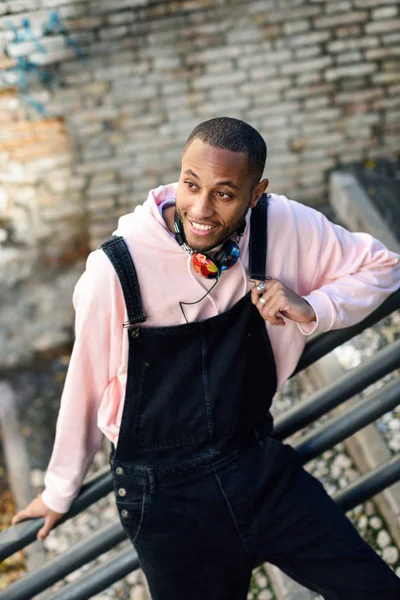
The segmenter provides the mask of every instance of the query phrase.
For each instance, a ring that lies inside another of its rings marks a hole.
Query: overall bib
[[[319,483],[304,471],[298,455],[292,448],[273,439],[270,407],[277,383],[274,357],[264,321],[247,294],[225,313],[200,322],[168,327],[136,327],[145,320],[136,272],[127,248],[121,238],[113,238],[102,246],[115,268],[122,284],[128,315],[129,355],[126,394],[118,442],[110,457],[117,505],[121,522],[139,557],[153,600],[246,600],[253,568],[265,561],[275,563],[293,577],[328,599],[353,600],[394,600],[400,598],[400,587],[393,573],[362,540]],[[252,278],[265,280],[267,200],[252,210],[249,271]]]

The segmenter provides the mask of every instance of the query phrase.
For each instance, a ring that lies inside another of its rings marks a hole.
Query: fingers
[[[12,519],[11,524],[14,525],[19,522],[26,519],[31,518],[29,514],[28,513],[27,509],[25,509],[18,512],[14,515]]]
[[[56,518],[52,515],[49,515],[45,517],[45,521],[43,527],[38,531],[37,535],[37,539],[41,541],[42,541],[46,538],[50,531],[54,526],[58,519]]]
[[[51,510],[42,502],[41,495],[32,501],[26,508],[16,513],[12,519],[11,523],[14,525],[19,522],[24,520],[33,518],[44,517],[44,524],[38,532],[37,535],[37,539],[43,540],[61,517],[64,515]]]
[[[277,314],[285,309],[282,303],[281,284],[277,279],[264,282],[259,282],[253,289],[251,293],[251,297],[253,304],[255,304],[262,317],[273,325],[285,326],[285,322],[282,316]]]
[[[16,513],[12,519],[12,525],[16,525],[15,524],[26,519],[35,518],[45,515],[40,505],[37,501],[37,499],[35,499],[24,509]]]

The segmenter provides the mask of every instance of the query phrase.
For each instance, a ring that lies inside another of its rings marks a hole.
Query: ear
[[[268,187],[269,183],[269,179],[264,179],[258,183],[255,187],[252,192],[251,199],[249,207],[251,208],[255,207]]]

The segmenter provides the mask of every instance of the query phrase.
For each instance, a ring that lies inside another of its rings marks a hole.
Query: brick
[[[293,86],[290,90],[285,91],[284,95],[285,99],[294,99],[307,98],[311,96],[320,94],[331,93],[334,89],[332,84],[325,83],[321,85],[315,85],[311,87],[305,87]]]
[[[215,60],[227,59],[231,58],[235,58],[239,57],[242,53],[242,48],[239,45],[235,46],[220,46],[215,48],[211,48],[197,53],[193,53],[191,56],[186,58],[187,63],[190,64],[190,61],[198,63],[198,61],[203,62],[211,62]],[[158,48],[155,54],[158,54],[159,50]]]
[[[89,212],[91,216],[95,214],[104,214],[113,212],[115,208],[116,202],[114,198],[107,197],[105,198],[98,198],[90,199],[85,203],[88,208]]]
[[[224,60],[220,61],[216,61],[206,65],[206,73],[218,73],[229,72],[234,70],[233,65],[233,61],[231,60]]]
[[[400,97],[400,85],[390,85],[392,86],[388,86],[387,91],[388,94],[397,96],[398,94]]]
[[[314,25],[317,29],[324,28],[328,28],[337,27],[343,25],[347,25],[355,23],[363,23],[368,20],[368,11],[354,11],[350,12],[346,11],[344,13],[326,17],[314,18]]]
[[[400,48],[387,47],[383,48],[377,48],[366,51],[366,56],[367,60],[377,60],[394,57],[399,56]]]
[[[400,19],[392,19],[386,20],[373,22],[366,24],[366,30],[368,34],[373,33],[386,33],[390,31],[394,31],[400,29]]]
[[[378,6],[383,5],[394,4],[398,4],[398,0],[353,0],[355,4],[356,7],[363,8],[375,8]]]
[[[330,2],[326,3],[324,8],[326,13],[326,14],[330,14],[338,12],[350,11],[352,7],[352,3],[348,0],[340,1],[341,0],[337,0],[334,2]]]
[[[67,4],[71,5],[72,4],[76,4],[81,2],[81,0],[41,0],[40,3],[43,8],[57,8],[63,5]],[[11,1],[14,2],[14,0]]]
[[[64,48],[64,49],[56,51],[51,52],[51,54],[43,54],[40,52],[35,52],[30,55],[30,60],[38,65],[42,65],[53,64],[58,62],[67,60],[72,59],[76,59],[76,52],[71,48]]]
[[[89,6],[91,11],[95,14],[101,12],[112,12],[120,10],[132,8],[134,9],[138,8],[142,6],[146,6],[148,0],[115,0],[111,3],[107,0],[101,0],[94,2],[90,2]]]
[[[358,38],[362,35],[362,31],[360,26],[356,25],[350,25],[348,26],[340,27],[336,29],[336,37],[339,39],[346,38],[347,41],[347,39]]]
[[[320,7],[316,6],[301,6],[292,8],[293,4],[291,4],[291,8],[288,7],[283,10],[272,10],[268,12],[268,22],[271,23],[285,22],[285,23],[289,20],[297,21],[300,20],[315,16],[321,13]]]
[[[132,12],[124,10],[126,11],[111,14],[106,16],[106,23],[113,25],[118,25],[131,23],[135,20],[135,15],[133,11]],[[171,32],[175,39],[176,37],[176,32]]]
[[[179,56],[164,57],[160,56],[160,57],[155,59],[153,63],[153,68],[157,71],[161,71],[177,69],[181,66],[181,60]]]
[[[320,32],[312,32],[308,34],[293,36],[286,41],[290,47],[309,46],[323,42],[328,41],[331,37],[331,31],[322,31]]]
[[[228,33],[227,38],[228,44],[242,44],[242,43],[259,41],[261,38],[261,29],[252,27],[250,23],[246,20],[243,24],[242,29],[236,28],[232,31]]]
[[[379,88],[374,89],[370,89],[357,91],[347,92],[340,92],[335,95],[335,103],[340,104],[344,103],[348,103],[355,102],[353,103],[362,102],[367,102],[383,96],[383,90]]]
[[[360,49],[377,47],[379,45],[379,41],[377,37],[368,37],[363,37],[358,39],[354,39],[338,40],[331,42],[327,45],[328,52],[347,52],[351,50],[356,50]]]
[[[250,69],[250,79],[255,80],[264,79],[276,75],[277,71],[276,67],[261,67],[254,69]],[[285,87],[287,79],[282,81],[282,87]],[[279,82],[279,79],[274,79],[273,82]],[[269,88],[271,83],[269,79],[268,84]]]
[[[100,40],[105,41],[118,38],[123,37],[127,35],[128,30],[126,26],[119,26],[115,27],[110,27],[100,30],[99,34],[100,38]]]
[[[238,65],[240,69],[245,69],[252,66],[261,65],[266,65],[275,64],[286,63],[291,60],[292,54],[290,50],[283,50],[276,52],[268,52],[264,54],[257,54],[246,57],[239,58]]]
[[[308,72],[310,73],[306,73],[299,75],[297,75],[296,80],[296,84],[299,86],[307,85],[308,86],[313,86],[317,84],[319,85],[321,81],[321,73],[323,72]]]
[[[317,108],[322,108],[328,106],[331,100],[327,97],[321,96],[320,97],[308,98],[306,99],[305,103],[305,107],[308,111],[309,109],[313,110]]]
[[[126,182],[108,181],[97,182],[92,179],[91,183],[88,188],[87,193],[90,199],[95,198],[106,196],[111,196],[126,193],[127,184]]]
[[[377,19],[386,19],[398,16],[398,8],[395,6],[388,6],[380,8],[379,8],[372,11],[372,17],[374,20]]]
[[[133,74],[134,65],[128,64],[121,64],[119,65],[112,65],[105,67],[96,68],[91,70],[93,76],[96,81],[109,81],[125,79],[129,75]],[[133,86],[134,85],[139,84],[143,82],[143,77],[137,76],[132,78],[131,82]]]
[[[282,67],[282,73],[286,75],[291,74],[303,73],[309,71],[315,71],[323,69],[332,64],[332,57],[328,56],[324,56],[315,59],[301,62],[293,63],[285,63]]]
[[[271,118],[262,120],[262,127],[266,129],[268,131],[276,129],[284,128],[288,125],[288,121],[287,117],[283,116],[276,116]]]
[[[400,95],[396,95],[396,97],[392,98],[383,98],[373,102],[373,109],[376,110],[381,110],[381,109],[385,110],[393,108],[396,108],[400,106]]]
[[[374,63],[363,63],[363,64],[327,69],[325,73],[325,77],[327,81],[332,81],[343,78],[355,77],[359,77],[364,75],[368,75],[376,71],[377,67]]]
[[[317,121],[326,121],[330,122],[340,117],[341,115],[341,110],[337,108],[325,108],[327,109],[315,110],[312,116],[314,122]],[[295,124],[301,124],[305,122],[308,122],[310,117],[307,113],[302,112],[292,115],[292,122]]]
[[[309,30],[311,26],[311,22],[308,20],[298,20],[294,21],[288,21],[284,23],[283,28],[283,33],[288,36],[295,34],[304,32]]]
[[[302,60],[310,58],[312,58],[321,54],[321,46],[315,45],[316,46],[311,46],[301,47],[295,50],[295,54],[296,60]]]
[[[217,103],[217,101],[211,105],[200,105],[197,109],[197,114],[202,117],[206,117],[211,118],[218,116],[222,114],[236,118],[240,118],[241,115],[237,112],[248,108],[250,104],[249,98],[243,97],[233,99],[233,100],[229,102],[228,109],[226,102]]]
[[[200,89],[209,88],[215,85],[229,85],[242,82],[246,77],[246,72],[239,70],[231,73],[219,74],[214,74],[206,75],[196,78],[193,82],[193,87],[195,90]]]
[[[302,133],[307,136],[312,136],[316,134],[322,134],[328,132],[331,128],[331,127],[330,123],[327,123],[323,122],[321,123],[304,123],[301,128]],[[307,140],[308,142],[309,144],[309,140]]]
[[[257,107],[262,106],[262,113],[264,116],[264,107],[279,102],[281,98],[279,91],[271,92],[268,89],[267,91],[261,91],[254,94],[252,100],[256,111],[261,109]],[[265,90],[265,84],[264,86],[264,90]]]
[[[391,84],[395,83],[400,82],[400,73],[392,72],[388,72],[384,73],[379,73],[372,76],[372,82],[375,84]]]
[[[400,122],[400,110],[396,110],[398,111],[390,111],[386,113],[385,118],[385,123],[390,124],[399,124]]]
[[[273,169],[278,167],[279,168],[284,167],[289,169],[291,165],[296,165],[299,161],[298,156],[292,153],[275,153],[271,152],[270,158],[268,159],[269,163],[269,168]]]
[[[339,53],[336,57],[336,61],[338,65],[347,64],[349,63],[360,62],[362,61],[362,54],[358,51],[353,51],[351,52]]]
[[[42,7],[39,5],[41,4],[39,0],[13,0],[10,2],[8,2],[4,12],[17,13],[25,11],[35,11]]]
[[[394,44],[400,45],[400,31],[398,32],[397,32],[386,35],[381,36],[381,39],[384,45],[387,46]]]

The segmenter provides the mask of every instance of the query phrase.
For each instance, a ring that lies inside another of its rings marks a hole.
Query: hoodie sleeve
[[[304,335],[309,335],[316,331],[322,332],[347,327],[359,322],[371,313],[390,295],[400,287],[400,256],[386,248],[384,244],[365,233],[352,233],[340,226],[333,224],[321,213],[298,203],[292,202],[299,246],[299,267],[309,283],[309,292],[303,295],[313,308],[318,318],[312,323],[297,325]]]
[[[97,425],[97,413],[104,392],[110,381],[115,377],[118,366],[118,350],[122,335],[121,323],[124,319],[122,295],[118,287],[119,282],[110,262],[101,249],[90,254],[87,263],[86,270],[77,283],[73,296],[73,302],[76,313],[75,322],[75,340],[60,405],[53,451],[45,477],[45,489],[42,495],[43,502],[51,509],[61,513],[67,512],[72,502],[79,492],[84,477],[102,441],[102,434]]]

